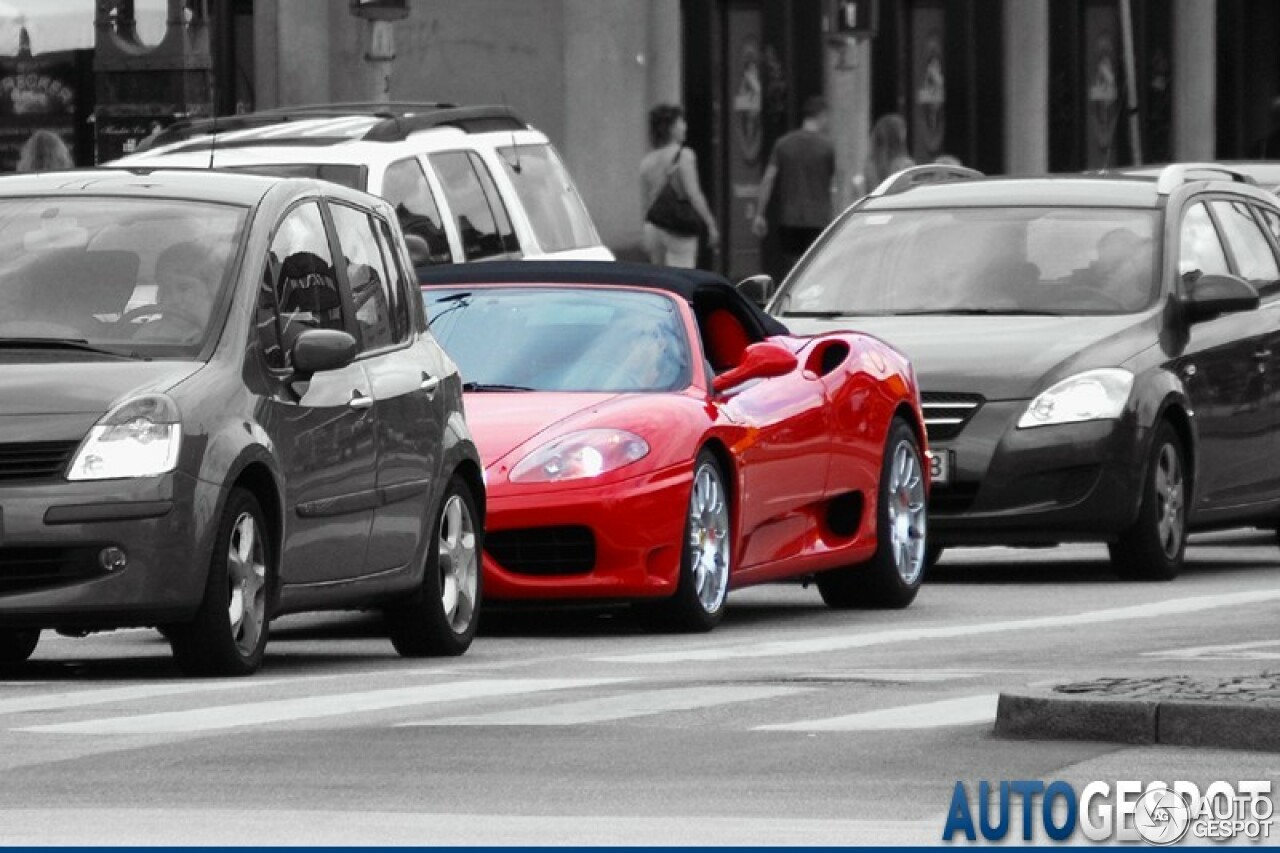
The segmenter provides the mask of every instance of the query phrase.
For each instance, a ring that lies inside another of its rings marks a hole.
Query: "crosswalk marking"
[[[536,707],[400,724],[404,726],[565,726],[598,723],[676,711],[693,710],[734,703],[752,701],[809,692],[810,688],[797,687],[722,685],[664,689],[629,693],[541,707]]]
[[[1280,600],[1280,589],[1266,590],[1258,589],[1243,592],[1164,600],[1131,606],[1069,614],[995,622],[894,629],[857,634],[842,634],[764,643],[755,642],[707,648],[682,647],[669,651],[593,657],[596,662],[661,665],[698,661],[704,662],[813,654],[926,640],[941,640],[1016,631],[1077,627],[1085,625],[1175,616],[1213,609],[1246,606]]]
[[[259,688],[286,683],[281,680],[256,679],[242,680],[231,681],[141,685],[113,688],[91,689],[0,699],[0,715],[5,715],[80,707],[188,694],[237,690],[245,688]]]
[[[995,721],[999,694],[983,694],[974,696],[883,709],[830,718],[755,727],[755,731],[803,731],[808,732],[831,731],[886,731],[922,729],[971,724]]]
[[[96,734],[113,735],[194,733],[240,727],[305,720],[392,709],[407,706],[608,685],[623,682],[628,679],[598,678],[594,679],[525,679],[475,680],[329,695],[316,695],[299,698],[235,704],[187,710],[24,727],[16,731],[49,734]]]

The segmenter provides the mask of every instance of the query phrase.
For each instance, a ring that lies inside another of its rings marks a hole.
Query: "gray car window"
[[[415,252],[415,263],[422,265],[451,263],[453,258],[447,235],[437,203],[420,164],[416,158],[408,158],[394,163],[388,167],[383,179],[382,197],[391,204],[396,213],[407,241],[422,240],[425,244],[425,251]]]
[[[1222,245],[1207,209],[1203,203],[1196,203],[1187,210],[1180,228],[1179,273],[1184,276],[1196,274],[1226,274],[1230,272]]]
[[[466,260],[473,260],[517,253],[519,249],[507,212],[485,165],[478,157],[468,152],[447,152],[430,155],[430,161],[440,178],[460,235]]]
[[[293,342],[303,330],[310,328],[346,329],[342,301],[323,220],[317,202],[307,202],[294,208],[282,219],[273,238],[264,267],[257,322],[262,349],[268,365],[274,368],[289,369],[292,365],[290,353]]]
[[[392,317],[391,282],[375,232],[372,217],[366,212],[338,203],[330,204],[338,244],[343,255],[363,350],[376,350],[395,344],[398,340]]]
[[[1258,286],[1270,285],[1280,278],[1280,270],[1270,244],[1246,203],[1214,200],[1211,206],[1223,230],[1223,236],[1236,261],[1238,274]]]

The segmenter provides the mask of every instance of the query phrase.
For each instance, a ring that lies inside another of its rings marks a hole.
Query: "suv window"
[[[364,350],[376,350],[393,345],[399,340],[392,317],[392,286],[381,248],[378,243],[372,218],[367,212],[333,202],[330,206],[337,239],[343,255],[357,322]]]
[[[1198,271],[1202,274],[1230,274],[1223,248],[1207,209],[1203,203],[1196,203],[1187,210],[1180,229],[1179,275],[1184,275]]]
[[[1270,244],[1250,210],[1248,205],[1243,202],[1230,202],[1223,200],[1215,200],[1210,204],[1222,228],[1224,237],[1236,261],[1239,275],[1257,285],[1270,285],[1280,278],[1280,271]]]
[[[487,168],[476,154],[469,152],[447,152],[430,155],[429,160],[439,176],[459,231],[465,257],[468,261],[507,254],[518,253],[519,249],[508,215]]]
[[[263,291],[259,300],[257,323],[263,352],[270,367],[285,369],[291,367],[291,347],[298,334],[309,328],[346,329],[346,322],[326,231],[318,204],[313,201],[296,206],[282,219],[273,238],[263,272]]]
[[[505,169],[527,213],[539,246],[546,252],[557,252],[592,246],[598,241],[589,215],[561,161],[548,144],[527,144],[498,148]]]
[[[419,237],[426,241],[428,251],[427,264],[444,264],[453,262],[452,253],[439,209],[420,163],[416,158],[407,158],[389,165],[383,179],[382,197],[390,203],[395,211],[406,237]]]

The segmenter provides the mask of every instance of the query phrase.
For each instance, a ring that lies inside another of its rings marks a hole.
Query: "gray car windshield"
[[[0,199],[0,347],[10,351],[24,347],[140,357],[191,358],[200,353],[211,333],[218,328],[231,265],[246,217],[246,209],[232,206],[165,199],[43,197]]]
[[[470,289],[425,288],[424,298],[432,332],[458,364],[467,391],[496,391],[654,392],[682,389],[691,382],[690,347],[676,304],[664,295],[616,289],[479,287]]]
[[[1110,208],[1016,208],[912,209],[856,212],[831,230],[786,283],[772,310],[782,316],[973,313],[1074,315],[1132,313],[1151,306],[1159,290],[1155,270],[1157,219],[1156,211]]]

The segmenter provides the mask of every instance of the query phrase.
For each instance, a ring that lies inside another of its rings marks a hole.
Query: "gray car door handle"
[[[348,404],[351,409],[361,410],[371,408],[374,402],[372,397],[363,394],[358,391],[354,391],[353,395]]]
[[[439,386],[441,381],[440,377],[433,377],[423,373],[423,379],[420,385],[420,389],[426,392],[431,393],[435,391]]]

